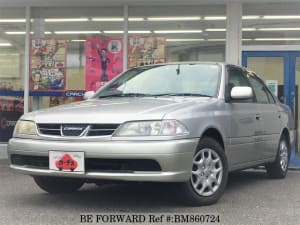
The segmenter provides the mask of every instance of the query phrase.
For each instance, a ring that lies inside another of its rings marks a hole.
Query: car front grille
[[[114,131],[118,128],[119,124],[47,124],[39,123],[37,125],[39,133],[43,135],[54,136],[69,136],[73,137],[84,136],[101,136],[112,135]]]
[[[153,172],[157,172],[161,171],[161,168],[157,161],[149,159],[109,159],[89,158],[85,158],[85,168],[86,172],[133,172],[138,171]],[[49,169],[49,156],[32,156],[13,154],[11,157],[11,164],[19,166],[25,166],[43,169]]]
[[[20,155],[14,154],[12,155],[11,156],[11,163],[14,165],[24,166],[28,166],[33,167],[46,169],[49,168],[49,158],[46,156],[34,156]]]

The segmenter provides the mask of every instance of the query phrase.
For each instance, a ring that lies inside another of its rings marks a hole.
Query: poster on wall
[[[52,39],[48,39],[36,38],[31,40],[30,69],[30,91],[48,91],[63,90],[65,89],[66,77],[66,40]]]
[[[276,80],[266,80],[265,83],[266,85],[272,93],[274,95],[277,97],[278,95],[278,81]]]
[[[8,141],[12,136],[15,125],[17,121],[23,113],[23,105],[24,101],[22,97],[1,97],[0,100],[0,142],[8,142]]]
[[[123,42],[122,38],[88,38],[85,43],[86,55],[86,74],[85,91],[95,91],[101,87],[106,83],[118,75],[123,71]]]
[[[142,37],[136,36],[134,37],[130,37],[129,39],[128,52],[128,67],[131,68],[137,66],[148,65],[153,64],[162,63],[166,62],[166,52],[165,48],[166,44],[166,38],[164,37],[158,37],[152,36]]]

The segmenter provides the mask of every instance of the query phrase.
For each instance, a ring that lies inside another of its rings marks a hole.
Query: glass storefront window
[[[300,44],[300,40],[299,33],[300,30],[299,25],[300,18],[299,13],[300,7],[299,3],[293,3],[289,2],[288,4],[284,3],[269,3],[251,4],[247,3],[243,4],[243,45],[291,45]]]
[[[24,70],[24,54],[25,38],[24,40],[25,32],[25,8],[0,8],[0,28],[1,32],[0,39],[0,90],[23,90]]]
[[[226,11],[225,5],[220,5],[210,6],[204,5],[202,6],[175,6],[129,7],[129,49],[128,54],[129,66],[133,66],[161,62],[188,61],[225,61]]]
[[[116,37],[115,34],[106,33],[106,31],[112,28],[115,30],[123,30],[123,7],[65,8],[32,8],[32,20],[31,24],[32,34],[32,41],[37,43],[36,52],[42,51],[43,55],[31,53],[31,62],[33,65],[31,68],[31,83],[37,83],[30,88],[34,87],[36,92],[42,91],[51,92],[63,92],[54,96],[45,96],[46,94],[42,97],[31,97],[31,109],[45,108],[82,99],[79,97],[69,97],[64,95],[63,91],[84,91],[88,85],[86,83],[86,75],[91,69],[91,76],[95,76],[95,80],[91,81],[91,89],[96,89],[103,85],[100,78],[100,53],[101,49],[105,49],[101,40],[108,39],[112,36]],[[87,55],[87,47],[91,48],[94,54]],[[51,46],[48,51],[46,47],[39,49],[39,45],[45,46]],[[55,61],[55,65],[46,63],[49,61]],[[36,61],[40,61],[40,65],[34,65]],[[114,63],[111,59],[108,67]],[[123,34],[117,34],[121,39]],[[94,40],[91,45],[89,40]],[[54,56],[49,55],[52,51]],[[118,72],[122,72],[122,67]]]
[[[25,8],[0,8],[0,9],[0,142],[7,142],[12,135],[13,129],[16,122],[23,113],[23,93],[22,93],[24,82],[24,61],[25,53],[24,55],[25,37]]]

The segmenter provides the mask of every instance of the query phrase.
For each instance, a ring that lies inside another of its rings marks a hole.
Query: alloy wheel
[[[191,181],[193,188],[199,195],[204,196],[210,196],[214,194],[218,190],[220,186],[222,181],[223,171],[223,167],[221,159],[217,152],[212,149],[208,148],[204,148],[196,153],[193,159],[193,165],[192,172]]]
[[[288,166],[288,148],[285,141],[282,141],[280,144],[279,157],[280,155],[280,164],[282,171],[286,171]]]

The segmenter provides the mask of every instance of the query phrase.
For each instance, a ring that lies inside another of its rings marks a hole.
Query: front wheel
[[[288,164],[290,156],[290,148],[287,142],[286,137],[282,137],[279,143],[277,155],[275,161],[272,163],[266,164],[265,167],[269,176],[273,178],[283,178],[286,176],[288,169]]]
[[[49,193],[53,194],[64,193],[68,193],[73,192],[79,189],[84,183],[84,181],[80,179],[75,179],[59,177],[33,176],[35,182],[40,188]]]
[[[183,193],[183,199],[187,204],[192,205],[209,205],[217,202],[222,195],[225,189],[227,183],[228,173],[228,168],[227,159],[224,150],[221,146],[217,141],[209,137],[205,137],[200,140],[197,151],[193,158],[193,163],[190,180],[180,186]]]

